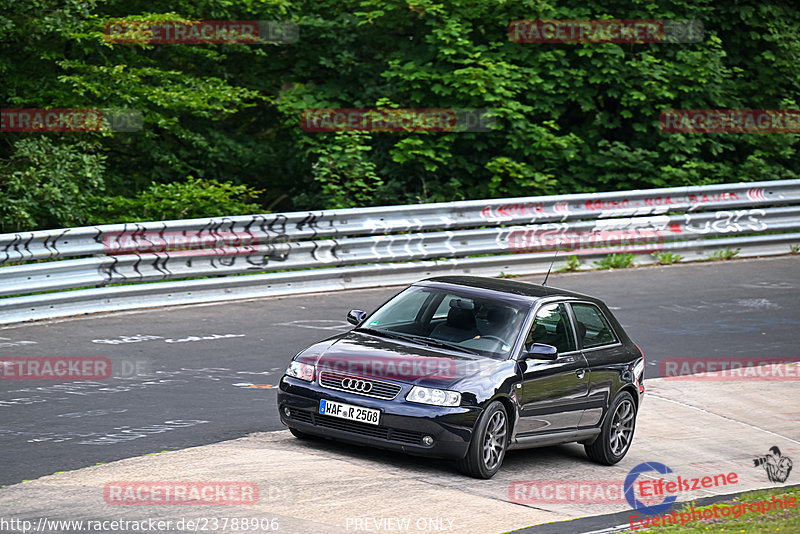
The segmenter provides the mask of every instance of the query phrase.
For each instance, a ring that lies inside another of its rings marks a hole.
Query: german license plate
[[[379,425],[380,411],[376,409],[366,408],[328,400],[320,400],[319,414],[328,415],[334,417],[376,425]]]

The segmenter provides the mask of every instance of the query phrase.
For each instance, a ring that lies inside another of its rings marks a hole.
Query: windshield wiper
[[[478,351],[461,346],[457,344],[412,334],[402,334],[386,330],[379,330],[371,328],[359,327],[354,330],[369,333],[379,336],[383,336],[402,340],[420,344],[431,347],[448,348],[477,355],[482,355]]]
[[[391,331],[385,330],[381,330],[370,328],[363,327],[359,327],[353,330],[357,331],[369,333],[381,337],[386,337],[408,341],[415,342],[416,340],[416,336],[401,334]]]
[[[430,338],[425,338],[421,337],[417,338],[420,342],[425,345],[443,348],[449,348],[468,353],[478,355],[482,355],[479,351],[459,345],[459,344],[436,339]]]

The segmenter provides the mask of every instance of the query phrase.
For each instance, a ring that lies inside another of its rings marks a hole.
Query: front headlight
[[[292,377],[308,381],[314,381],[315,369],[313,365],[301,363],[302,362],[292,361],[287,368],[285,374]]]
[[[456,406],[460,405],[461,399],[461,394],[457,392],[453,391],[429,388],[418,386],[414,386],[406,397],[407,401],[426,404],[442,406]]]

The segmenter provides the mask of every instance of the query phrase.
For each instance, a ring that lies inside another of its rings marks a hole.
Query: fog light
[[[427,435],[422,438],[423,445],[429,446],[433,444],[434,442],[434,438],[428,435]]]
[[[291,416],[291,412],[289,408],[290,407],[284,407],[284,410],[283,410],[286,417],[290,417]]]

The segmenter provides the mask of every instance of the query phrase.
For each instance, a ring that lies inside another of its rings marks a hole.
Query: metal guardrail
[[[111,225],[0,235],[0,298],[0,324],[93,312],[404,283],[437,273],[530,274],[547,270],[555,249],[569,251],[556,262],[557,269],[570,254],[587,261],[613,253],[637,253],[637,263],[654,263],[651,253],[673,251],[689,259],[701,259],[711,250],[727,247],[741,248],[740,256],[789,253],[791,244],[800,243],[800,180],[789,180],[633,191],[428,204]]]

